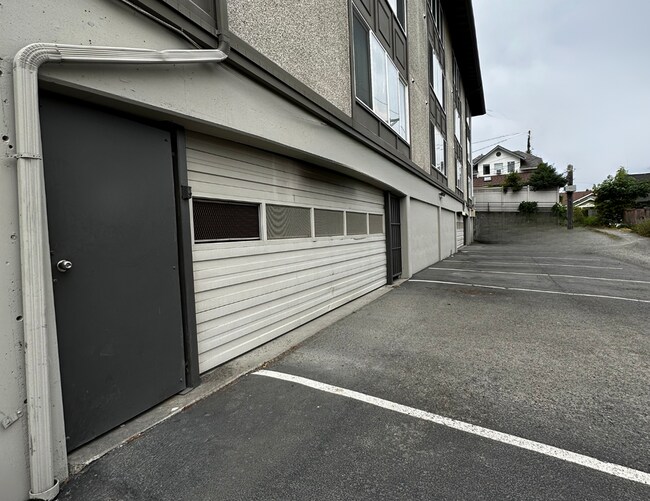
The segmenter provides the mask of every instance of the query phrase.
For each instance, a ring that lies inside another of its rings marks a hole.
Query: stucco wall
[[[244,41],[348,115],[351,116],[351,91],[348,0],[304,0],[297,2],[258,0],[228,0],[229,29]]]
[[[438,237],[439,233],[438,216],[438,207],[420,201],[412,198],[411,203],[411,208],[410,221],[417,229],[417,231],[410,232],[410,248],[411,272],[415,273],[423,269],[439,260],[440,244]],[[450,247],[447,243],[444,247]]]
[[[409,2],[407,6],[408,48],[410,117],[411,145],[411,158],[413,162],[429,174],[431,170],[429,135],[429,118],[428,41],[426,11],[426,2]]]

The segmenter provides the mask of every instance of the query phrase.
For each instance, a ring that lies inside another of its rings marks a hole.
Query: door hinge
[[[181,185],[180,188],[181,199],[186,200],[188,200],[192,198],[192,190],[190,186]]]

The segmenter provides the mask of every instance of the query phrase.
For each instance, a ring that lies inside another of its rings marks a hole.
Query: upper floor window
[[[400,25],[405,32],[406,30],[405,0],[388,0],[388,3],[396,17]]]
[[[431,63],[430,70],[430,78],[434,93],[443,110],[445,109],[444,90],[444,72],[438,56],[432,46],[430,46],[430,57]]]
[[[427,0],[427,7],[429,12],[432,17],[433,23],[440,36],[442,33],[442,8],[440,0]]]
[[[444,175],[446,175],[445,153],[446,153],[446,141],[444,136],[437,127],[432,123],[430,123],[431,161],[431,165]]]
[[[353,27],[355,90],[357,98],[366,105],[404,140],[409,142],[407,91],[407,86],[389,55],[372,31],[356,16],[354,16]]]
[[[462,180],[463,182],[463,165],[460,159],[456,157],[456,188],[462,191],[463,191]]]
[[[460,112],[456,106],[455,110],[454,127],[454,131],[456,139],[460,145],[461,137],[461,124],[462,124]]]

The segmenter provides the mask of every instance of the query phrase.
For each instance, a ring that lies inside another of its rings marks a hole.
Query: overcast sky
[[[575,168],[575,181],[580,190],[590,188],[623,165],[631,173],[650,172],[650,0],[473,0],[487,115],[473,119],[473,156],[488,152],[485,148],[499,142],[486,140],[507,134],[523,132],[520,136],[498,144],[512,150],[526,150],[526,132],[531,129],[533,152],[563,172],[570,162]]]

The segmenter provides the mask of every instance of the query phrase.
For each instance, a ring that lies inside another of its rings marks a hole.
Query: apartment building
[[[286,2],[261,0],[82,0],[27,2],[10,0],[0,5],[0,149],[0,265],[0,448],[5,458],[0,467],[3,500],[53,499],[67,474],[67,454],[182,390],[199,385],[203,373],[368,292],[425,268],[472,240],[471,119],[485,111],[471,0],[346,0]]]

